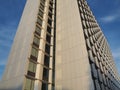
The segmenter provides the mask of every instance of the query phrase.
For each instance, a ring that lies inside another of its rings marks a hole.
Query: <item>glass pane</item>
[[[31,90],[34,90],[34,81],[31,81]]]
[[[49,70],[45,68],[43,70],[43,80],[48,81],[49,74]]]
[[[52,7],[49,7],[49,9],[52,13]]]
[[[48,90],[48,84],[46,83],[42,83],[42,89],[40,90]]]
[[[35,74],[36,70],[36,64],[32,62],[29,62],[28,72],[29,71],[34,72]]]
[[[34,40],[33,40],[35,44],[39,45],[40,40],[38,39],[40,38],[34,37]]]
[[[37,20],[38,24],[40,24],[42,27],[42,19],[38,18]]]
[[[53,6],[53,4],[50,0],[50,5]]]
[[[45,52],[48,54],[50,54],[50,45],[46,44],[45,47]]]
[[[47,32],[51,34],[51,27],[47,26]]]
[[[48,17],[48,23],[51,27],[52,23],[52,19],[51,21]]]
[[[33,63],[31,62],[29,62],[29,66],[28,69],[29,71],[33,71]]]
[[[36,64],[33,64],[33,72],[36,72]]]
[[[39,15],[43,18],[43,13],[40,9],[39,11]]]
[[[47,33],[46,38],[46,40],[49,44],[51,42],[51,38]]]
[[[43,10],[44,10],[44,6],[41,2],[40,4],[40,8]]]
[[[50,63],[49,59],[51,58],[45,55],[44,58],[44,65],[48,67],[49,67],[49,61]]]
[[[25,90],[30,90],[30,86],[31,80],[30,79],[26,79],[26,81]]]
[[[45,4],[45,0],[41,0],[41,2]]]
[[[37,26],[35,32],[36,30],[36,34],[40,35],[41,33],[41,29],[38,27]]]
[[[38,50],[34,48],[32,48],[31,54],[36,57],[38,57]]]
[[[52,17],[52,13],[50,11],[48,14],[51,19]]]
[[[34,90],[34,81],[30,79],[26,78],[25,89],[23,90]]]

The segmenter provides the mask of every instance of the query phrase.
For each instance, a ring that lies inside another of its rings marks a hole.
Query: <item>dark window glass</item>
[[[42,19],[40,18],[38,18],[37,21],[40,26],[42,26]]]
[[[42,12],[40,9],[38,14],[43,18],[43,10]]]
[[[40,8],[43,10],[44,10],[44,6],[41,2],[40,4]]]
[[[44,58],[44,65],[48,67],[49,67],[49,64],[50,60],[49,62],[50,58],[50,57],[45,55]]]
[[[46,83],[42,83],[42,89],[40,90],[48,90],[48,84]]]
[[[29,72],[28,70],[27,75],[34,77],[35,77],[35,73],[30,71]]]
[[[37,61],[38,54],[38,50],[32,47],[31,54],[30,58],[33,60]]]
[[[38,27],[36,27],[35,33],[40,36],[41,33],[41,29]]]
[[[52,20],[48,18],[48,23],[51,27],[52,23]]]
[[[53,2],[51,1],[50,0],[50,5],[53,6]]]
[[[36,57],[38,56],[38,50],[34,48],[32,48],[31,54]]]
[[[49,70],[45,68],[43,68],[43,80],[48,81],[49,74]]]
[[[52,13],[52,7],[49,7],[49,9]]]
[[[46,35],[46,40],[49,44],[51,42],[51,38],[47,33]]]
[[[37,57],[36,57],[32,55],[31,54],[30,59],[31,59],[35,61],[37,61]]]
[[[45,47],[45,52],[48,54],[50,54],[50,45],[46,44]]]
[[[51,19],[52,17],[52,13],[50,12],[49,11],[48,15]]]
[[[36,45],[34,46],[39,47],[40,39],[38,37],[34,36],[33,45]]]
[[[41,0],[41,2],[45,4],[45,1],[47,0]]]
[[[47,26],[47,32],[51,34],[51,27],[49,26]]]

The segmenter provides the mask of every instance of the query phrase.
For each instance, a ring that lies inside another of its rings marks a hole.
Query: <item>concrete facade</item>
[[[33,37],[33,33],[35,29],[35,23],[37,19],[38,8],[40,1],[41,0],[34,0],[36,1],[31,0],[27,0],[25,8],[22,16],[19,25],[12,47],[8,60],[7,66],[6,67],[5,72],[3,76],[2,83],[0,86],[4,88],[1,89],[0,87],[0,90],[22,90],[22,88],[24,80],[25,70],[27,66],[26,65],[30,52],[30,49]]]
[[[77,0],[57,0],[57,14],[56,19],[57,17],[56,28],[57,28],[56,31],[56,64],[55,81],[55,90],[94,90],[92,78],[91,80],[91,76],[90,65],[89,63],[87,51],[84,37],[82,25],[80,17],[79,10],[77,2]]]
[[[27,0],[25,8],[16,34],[8,60],[8,61],[2,81],[0,83],[0,90],[120,90],[120,81],[109,47],[106,39],[89,7],[87,4],[86,0]]]

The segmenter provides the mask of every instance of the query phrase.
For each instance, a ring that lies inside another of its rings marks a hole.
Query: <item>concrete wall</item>
[[[23,83],[24,79],[25,72],[27,67],[27,63],[31,48],[31,45],[33,37],[33,33],[35,29],[35,27],[37,16],[40,0],[27,0],[26,4],[21,20],[15,37],[14,42],[12,46],[12,48],[9,56],[8,61],[3,78],[0,84],[0,90],[22,90]]]
[[[57,15],[56,32],[56,66],[55,71],[56,69],[55,76],[55,90],[94,90],[93,82],[92,81],[90,68],[87,51],[85,41],[82,27],[81,22],[79,11],[78,7],[77,0],[57,0]]]

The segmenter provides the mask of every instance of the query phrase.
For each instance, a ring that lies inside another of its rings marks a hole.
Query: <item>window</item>
[[[49,11],[48,15],[51,19],[52,17],[52,13],[50,12]]]
[[[34,77],[35,77],[36,68],[36,64],[30,61],[29,63],[27,75]]]
[[[35,33],[40,36],[41,32],[41,29],[40,28],[36,26],[36,28]]]
[[[52,13],[52,7],[49,6],[49,9]]]
[[[45,4],[45,1],[47,0],[41,0],[41,2]]]
[[[48,17],[48,23],[51,27],[52,23],[52,19],[51,21]]]
[[[43,19],[43,10],[42,12],[39,8],[39,13],[38,13]]]
[[[47,26],[47,32],[51,34],[51,30],[50,26]]]
[[[38,18],[37,21],[40,26],[42,26],[42,19],[40,18]]]
[[[46,35],[46,40],[49,44],[51,42],[51,38],[47,33]]]
[[[49,64],[50,60],[49,62],[50,57],[45,55],[44,58],[44,65],[48,67],[49,67]]]
[[[33,44],[38,47],[39,47],[40,39],[38,37],[34,36]]]
[[[43,10],[44,10],[44,6],[41,2],[40,4],[40,8]]]
[[[29,62],[28,72],[29,71],[34,72],[35,74],[36,70],[36,64],[32,62]]]
[[[99,80],[95,80],[95,89],[97,90],[101,90],[100,85],[98,81]]]
[[[38,56],[38,50],[32,47],[31,54],[33,56],[37,58]]]
[[[45,47],[45,52],[48,54],[50,54],[50,45],[46,44]]]
[[[95,67],[95,64],[93,63],[91,63],[91,68],[92,74],[94,78],[97,78],[97,71]]]
[[[51,2],[50,0],[50,5],[53,6],[52,0]]]
[[[34,90],[34,80],[33,80],[26,78],[25,89],[23,90]]]
[[[42,89],[40,90],[48,90],[48,84],[43,82],[42,85]]]
[[[45,68],[43,68],[43,80],[48,81],[49,74],[49,70]]]
[[[102,76],[100,69],[97,69],[98,73],[99,80],[102,82],[103,79]]]

